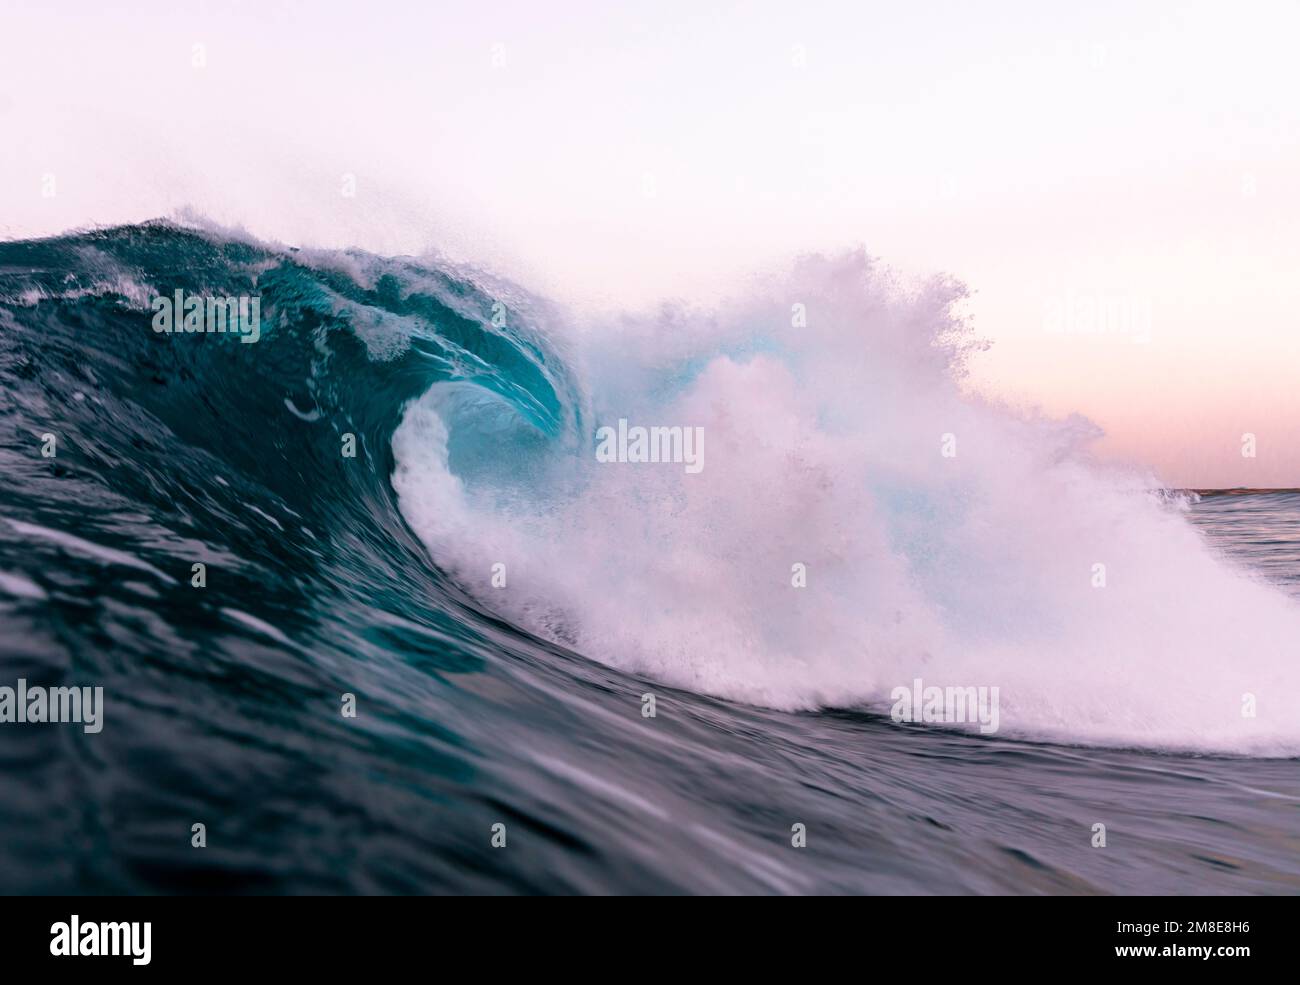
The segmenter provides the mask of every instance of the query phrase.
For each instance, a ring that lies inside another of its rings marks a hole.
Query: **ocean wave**
[[[77,537],[130,555],[216,558],[253,581],[274,566],[294,594],[417,588],[453,625],[481,617],[504,620],[520,640],[540,636],[609,666],[680,688],[782,710],[865,708],[887,713],[893,690],[920,677],[939,685],[999,687],[1003,733],[1035,739],[1268,755],[1300,752],[1300,667],[1288,650],[1300,627],[1300,608],[1279,590],[1218,556],[1153,480],[1101,468],[1086,455],[1093,425],[1015,413],[963,389],[964,366],[981,345],[960,313],[965,289],[946,277],[910,284],[862,253],[803,258],[783,277],[754,284],[738,299],[703,312],[681,305],[619,319],[577,317],[491,275],[435,262],[283,247],[201,229],[156,222],[0,245],[0,349],[8,424],[35,442],[48,404],[70,406],[56,477],[38,475],[8,446],[4,468],[19,480],[3,501],[9,529],[54,528],[94,505]],[[174,291],[262,297],[263,331],[256,346],[232,338],[168,336],[151,331],[148,299]],[[596,434],[616,422],[703,429],[704,466],[598,462]],[[316,584],[340,576],[320,558],[347,556],[348,586]],[[1248,694],[1259,713],[1241,714]]]

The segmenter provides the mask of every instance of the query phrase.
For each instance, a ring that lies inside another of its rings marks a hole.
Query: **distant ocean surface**
[[[968,399],[958,387],[970,340],[949,310],[960,289],[943,282],[899,293],[869,259],[807,260],[792,284],[723,324],[680,307],[619,325],[619,346],[560,328],[561,314],[515,287],[449,264],[286,249],[160,223],[0,245],[0,686],[103,686],[103,731],[67,724],[0,723],[0,893],[1300,893],[1300,492],[1171,494],[1100,474],[1079,451],[1089,427],[1024,419]],[[704,470],[593,463],[591,434],[618,419],[704,426]],[[998,733],[891,721],[890,689],[914,681],[1001,686]],[[261,296],[260,340],[153,332],[150,299],[176,291]],[[808,306],[792,335],[791,305]]]

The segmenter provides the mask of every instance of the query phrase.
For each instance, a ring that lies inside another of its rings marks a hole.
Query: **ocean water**
[[[1300,876],[1300,493],[1179,494],[1088,460],[1089,423],[1035,419],[972,397],[960,383],[980,344],[960,315],[961,286],[943,279],[907,284],[863,254],[807,258],[732,304],[585,321],[500,279],[444,262],[281,248],[222,233],[158,223],[0,245],[0,686],[103,686],[103,731],[72,724],[0,723],[0,891],[12,893],[1297,893]],[[261,338],[155,333],[150,299],[175,292],[261,297]],[[999,687],[999,730],[893,721],[892,690],[919,678],[928,684]],[[595,431],[618,421],[704,428],[703,468],[595,461]]]

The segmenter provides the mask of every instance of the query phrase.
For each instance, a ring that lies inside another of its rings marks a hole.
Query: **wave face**
[[[995,861],[949,858],[945,876],[908,852],[863,871],[832,850],[810,870],[768,856],[754,825],[775,797],[828,824],[852,827],[889,799],[908,825],[939,826],[925,790],[1001,783],[989,755],[1023,740],[1106,745],[1114,769],[1146,769],[1137,748],[1291,757],[1300,751],[1300,667],[1292,652],[1300,610],[1281,590],[1224,558],[1187,520],[1189,504],[1087,462],[1088,422],[1038,420],[973,398],[960,387],[966,359],[980,346],[958,313],[962,287],[946,279],[907,285],[861,254],[813,258],[707,314],[680,305],[599,325],[576,322],[516,286],[453,265],[274,247],[231,236],[158,223],[0,245],[0,616],[6,680],[104,684],[108,705],[101,742],[53,729],[24,730],[7,749],[0,830],[14,834],[0,871],[11,889],[387,891],[612,889],[742,891],[1009,889]],[[890,692],[918,678],[928,685],[999,687],[1000,736],[893,725]],[[261,296],[261,340],[154,333],[149,299],[175,292]],[[703,468],[597,461],[596,429],[618,423],[703,428]],[[1098,877],[1043,863],[1015,887],[1124,889],[1122,868]],[[78,879],[37,867],[26,849],[44,839],[84,842]],[[204,859],[160,830],[160,816],[182,833],[206,817],[226,842]],[[485,833],[499,821],[548,852],[494,853]],[[966,768],[914,777],[912,758],[940,753]],[[857,806],[854,820],[812,796],[810,782]],[[915,787],[916,803],[878,788],[872,774]],[[644,847],[652,836],[676,844],[671,862]],[[662,698],[657,720],[640,715],[645,691]],[[356,719],[338,713],[343,693],[357,697]],[[193,564],[207,564],[207,586],[191,586]],[[363,851],[349,835],[349,817],[367,834]],[[767,818],[779,841],[788,812]],[[1101,798],[1096,776],[1074,782]]]

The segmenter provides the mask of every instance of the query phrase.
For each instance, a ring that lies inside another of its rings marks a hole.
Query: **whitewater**
[[[1219,556],[1188,522],[1182,497],[1166,495],[1153,477],[1110,471],[1089,459],[1086,446],[1099,432],[1086,421],[1023,416],[970,395],[960,384],[979,342],[959,312],[965,289],[946,277],[911,285],[859,252],[801,260],[787,276],[707,313],[665,313],[592,329],[569,343],[581,391],[571,419],[601,424],[627,418],[696,425],[709,437],[709,464],[701,473],[602,465],[588,433],[546,442],[512,405],[438,384],[408,409],[393,439],[396,487],[404,514],[435,557],[476,596],[532,631],[598,660],[681,687],[785,710],[884,706],[892,689],[920,675],[950,684],[997,684],[1003,691],[1003,726],[1013,734],[1078,742],[1282,754],[1300,750],[1300,668],[1289,643],[1300,633],[1300,609],[1283,592]],[[493,416],[495,448],[469,450],[472,465],[458,472],[456,430],[471,415]],[[492,562],[511,572],[508,592],[488,586]],[[795,563],[809,572],[805,589],[790,585]]]

